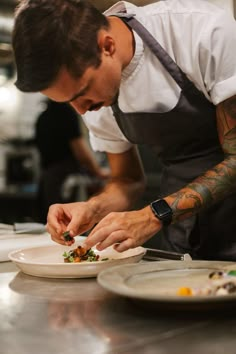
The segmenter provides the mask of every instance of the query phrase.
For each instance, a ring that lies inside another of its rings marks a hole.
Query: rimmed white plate
[[[99,274],[97,279],[99,284],[104,288],[114,293],[137,300],[143,300],[163,305],[182,305],[187,305],[216,304],[230,302],[236,302],[236,293],[228,295],[220,296],[213,295],[211,296],[203,295],[193,296],[181,296],[176,294],[180,287],[190,287],[195,288],[205,286],[209,280],[209,274],[214,271],[221,270],[226,271],[236,269],[236,263],[232,262],[202,261],[163,261],[161,262],[142,263],[135,265],[128,265],[112,267],[103,271]]]
[[[75,247],[82,242],[77,242],[71,246],[54,245],[37,247],[20,249],[9,253],[8,257],[12,261],[19,267],[21,271],[29,275],[51,278],[79,278],[96,277],[99,272],[112,266],[139,262],[145,253],[145,249],[143,247],[139,247],[120,253],[114,250],[112,246],[100,252],[95,249],[94,250],[96,254],[100,255],[100,259],[105,258],[109,258],[109,260],[103,261],[89,262],[85,261],[80,263],[64,263],[63,253],[75,248]]]

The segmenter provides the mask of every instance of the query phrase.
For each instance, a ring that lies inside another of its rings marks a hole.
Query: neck
[[[109,16],[108,20],[110,24],[112,33],[115,40],[117,44],[116,47],[119,52],[118,53],[118,54],[123,65],[122,64],[122,69],[123,69],[129,64],[133,57],[134,53],[135,45],[133,33],[131,29],[118,17],[113,16]]]

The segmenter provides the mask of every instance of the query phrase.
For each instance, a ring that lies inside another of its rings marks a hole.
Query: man
[[[13,37],[13,44],[18,74],[16,85],[21,91],[32,92],[39,91],[55,101],[68,102],[81,114],[91,111],[101,111],[86,114],[84,118],[90,132],[91,142],[94,149],[107,152],[112,178],[101,193],[84,203],[61,204],[50,207],[48,218],[48,230],[56,242],[64,243],[62,232],[69,230],[72,237],[92,228],[96,224],[86,241],[86,248],[95,245],[100,250],[114,244],[117,251],[122,251],[142,244],[163,229],[163,249],[190,253],[194,258],[236,260],[236,254],[236,197],[235,193],[236,181],[236,54],[234,50],[236,39],[236,28],[233,16],[222,9],[203,0],[168,0],[142,7],[120,1],[103,15],[86,1],[66,0],[35,0],[21,2],[17,12]],[[128,211],[144,189],[145,184],[143,170],[135,147],[137,143],[152,145],[163,165],[163,171],[160,196],[153,196],[153,203],[140,210]]]

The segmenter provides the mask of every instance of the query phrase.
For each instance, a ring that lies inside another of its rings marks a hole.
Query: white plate
[[[223,296],[218,296],[214,295],[210,296],[180,296],[176,294],[180,287],[200,287],[206,285],[209,279],[209,274],[215,270],[229,270],[236,269],[236,263],[232,262],[202,261],[163,261],[161,262],[141,263],[134,266],[132,265],[118,266],[102,271],[97,278],[99,284],[104,288],[114,293],[138,300],[145,300],[151,302],[158,303],[162,305],[191,305],[212,304],[231,302],[236,303],[236,293]]]
[[[99,272],[114,265],[133,263],[138,262],[142,258],[145,253],[145,249],[143,247],[139,247],[120,253],[116,251],[111,247],[108,248],[100,252],[94,249],[95,253],[100,255],[100,258],[110,258],[106,261],[89,262],[85,261],[80,263],[64,263],[63,253],[75,248],[85,237],[79,237],[80,241],[69,247],[55,244],[56,245],[21,249],[10,252],[8,256],[10,260],[14,262],[24,273],[35,276],[51,278],[79,278],[96,277]]]

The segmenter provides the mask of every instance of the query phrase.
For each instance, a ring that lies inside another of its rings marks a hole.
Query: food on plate
[[[81,246],[78,246],[78,247],[68,252],[64,252],[63,255],[65,264],[66,263],[78,263],[83,261],[92,262],[101,260],[102,261],[108,260],[108,258],[104,258],[100,259],[100,256],[95,254],[95,252],[91,249],[87,250]]]
[[[213,280],[220,279],[222,279],[224,276],[224,272],[222,271],[214,271],[209,274],[209,278]]]
[[[184,287],[180,287],[177,291],[177,295],[182,296],[199,296],[214,295],[212,296],[219,295],[227,295],[236,293],[236,270],[231,270],[227,272],[223,271],[217,271],[219,270],[211,272],[208,276],[208,280],[205,285],[198,288]]]
[[[184,296],[192,296],[192,289],[188,287],[182,287],[178,289],[177,294],[177,295]]]

